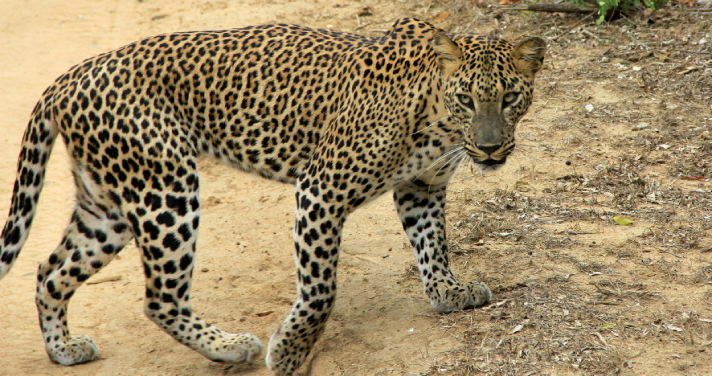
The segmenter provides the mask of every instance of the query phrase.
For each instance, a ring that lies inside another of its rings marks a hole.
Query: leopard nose
[[[502,147],[502,144],[490,145],[482,145],[476,144],[475,146],[489,156]]]

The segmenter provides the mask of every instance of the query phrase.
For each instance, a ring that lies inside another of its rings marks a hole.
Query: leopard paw
[[[45,347],[48,355],[53,362],[66,366],[74,365],[89,362],[95,359],[99,352],[99,348],[95,341],[86,335],[81,335],[77,336],[70,336],[66,341],[51,341],[47,343]]]
[[[459,285],[449,287],[444,293],[440,295],[442,298],[436,301],[431,301],[431,305],[439,312],[444,313],[474,308],[482,306],[490,302],[492,297],[491,291],[487,285],[481,282],[472,281],[463,286]]]
[[[249,333],[239,334],[231,334],[223,332],[220,340],[214,342],[209,345],[211,351],[205,351],[205,356],[214,361],[228,363],[250,362],[256,358],[263,350],[263,346],[260,340],[255,336]]]

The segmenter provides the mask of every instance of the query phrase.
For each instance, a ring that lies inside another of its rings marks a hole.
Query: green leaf
[[[596,20],[596,24],[598,25],[602,24],[605,20],[605,12],[604,14],[600,14],[602,15]],[[601,12],[599,9],[599,13]]]
[[[613,218],[616,223],[623,226],[626,226],[631,224],[635,221],[631,219],[626,217],[617,216]]]

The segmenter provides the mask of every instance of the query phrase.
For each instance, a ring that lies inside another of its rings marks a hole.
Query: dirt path
[[[73,199],[73,184],[63,143],[56,142],[32,234],[12,272],[0,283],[0,320],[5,340],[0,342],[0,375],[28,374],[111,375],[190,375],[225,374],[268,375],[262,358],[253,366],[229,366],[212,363],[170,339],[142,314],[143,277],[136,246],[127,247],[115,261],[92,279],[121,279],[82,287],[72,300],[69,319],[73,333],[93,336],[101,348],[100,360],[68,369],[51,363],[45,354],[37,322],[33,295],[36,266],[56,247],[69,217]],[[209,5],[191,1],[99,2],[78,1],[60,5],[53,1],[0,1],[0,104],[0,218],[3,222],[8,209],[19,143],[30,112],[40,94],[57,76],[81,60],[149,35],[170,31],[229,28],[274,21],[340,27],[343,19],[328,14],[337,2],[214,2]],[[195,309],[207,320],[230,332],[253,332],[266,343],[290,309],[293,300],[295,275],[292,254],[293,188],[258,179],[207,160],[201,162],[203,213],[193,296]],[[372,374],[380,370],[397,369],[418,372],[430,368],[432,357],[454,346],[454,337],[431,334],[437,322],[418,281],[406,269],[414,262],[389,197],[384,197],[351,217],[346,225],[341,263],[339,300],[323,340],[317,347],[311,368],[314,375],[341,374]],[[354,24],[358,4],[337,9]]]

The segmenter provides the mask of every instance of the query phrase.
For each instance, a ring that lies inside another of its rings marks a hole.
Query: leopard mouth
[[[478,160],[473,158],[475,164],[489,167],[502,165],[506,163],[506,157],[503,158],[498,160],[492,158],[488,158],[484,160]]]
[[[503,166],[506,162],[508,157],[514,149],[514,143],[504,148],[500,145],[490,147],[474,146],[466,145],[465,150],[477,168],[481,171],[491,171],[496,170]]]
[[[500,168],[506,163],[507,156],[505,156],[500,159],[496,159],[489,157],[485,159],[480,159],[474,156],[471,156],[475,166],[480,172],[485,172],[498,170]]]

